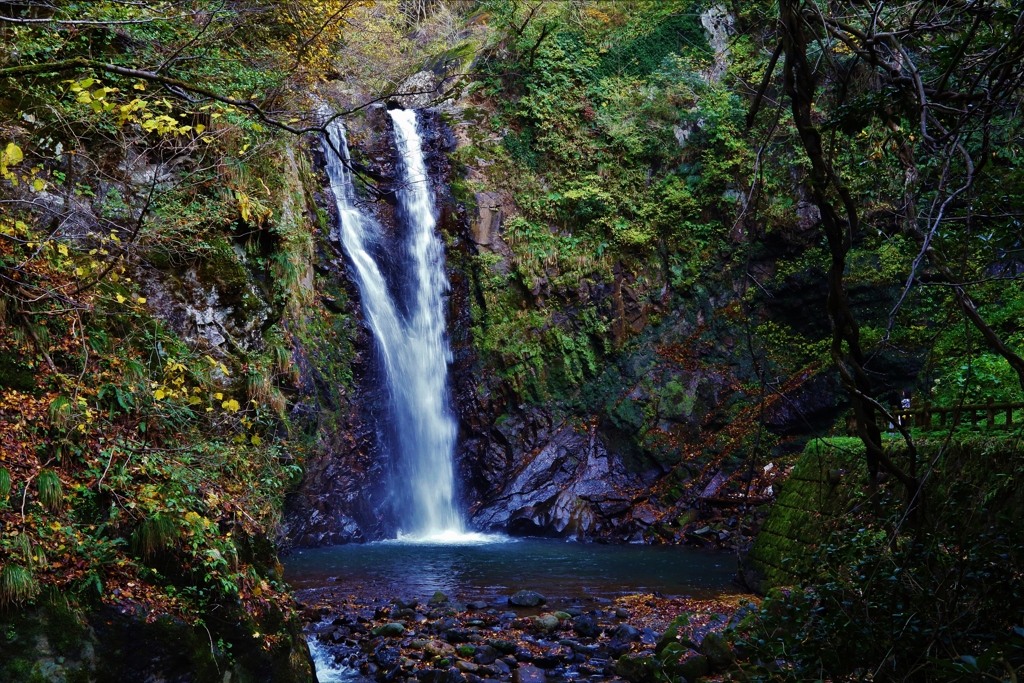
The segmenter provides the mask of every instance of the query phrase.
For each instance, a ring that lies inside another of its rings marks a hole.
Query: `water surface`
[[[389,541],[362,545],[354,544],[298,551],[286,559],[286,577],[298,590],[337,586],[341,591],[392,597],[416,597],[424,600],[440,589],[452,598],[497,600],[519,589],[534,589],[550,597],[597,597],[612,598],[628,593],[656,591],[666,596],[683,595],[706,598],[739,591],[733,584],[737,564],[733,554],[688,548],[570,543],[551,539],[521,539],[504,542],[483,542],[466,545],[422,544]]]

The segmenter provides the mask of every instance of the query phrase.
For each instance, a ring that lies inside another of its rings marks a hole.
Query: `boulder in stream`
[[[536,591],[528,590],[521,590],[509,598],[509,604],[520,607],[536,607],[545,604],[547,601],[545,597]]]

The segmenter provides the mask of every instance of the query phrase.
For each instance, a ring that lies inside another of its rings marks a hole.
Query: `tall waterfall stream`
[[[390,396],[390,418],[395,432],[392,474],[388,486],[401,525],[400,538],[415,542],[482,541],[482,535],[466,534],[456,502],[453,457],[457,427],[448,399],[447,367],[451,357],[447,342],[445,304],[449,287],[444,268],[444,249],[437,232],[434,205],[415,110],[391,110],[395,142],[399,152],[401,180],[398,192],[399,237],[405,242],[405,253],[399,255],[406,270],[391,288],[374,253],[381,253],[382,230],[372,217],[359,210],[348,162],[349,154],[344,127],[335,120],[328,129],[333,146],[343,158],[326,149],[326,166],[339,211],[339,239],[354,266],[366,317],[380,352]]]

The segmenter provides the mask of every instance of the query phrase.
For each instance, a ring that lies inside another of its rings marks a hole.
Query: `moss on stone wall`
[[[762,578],[761,588],[796,584],[809,574],[815,546],[824,534],[826,522],[843,513],[850,498],[851,487],[857,486],[864,473],[863,458],[864,447],[858,438],[832,438],[811,441],[778,494],[777,502],[759,534],[748,558]]]
[[[862,494],[866,473],[863,444],[856,437],[811,440],[779,492],[777,500],[748,556],[749,563],[759,576],[761,589],[812,582],[817,578],[815,553],[834,531],[841,531],[842,517]],[[1024,489],[1014,485],[1014,476],[1024,447],[1015,436],[976,434],[950,439],[939,436],[917,440],[918,462],[930,469],[925,495],[927,510],[937,510],[949,501],[963,497],[999,500],[998,514],[977,515],[969,522],[978,532],[1004,524],[1017,524],[1024,515]],[[893,443],[892,458],[901,458]]]

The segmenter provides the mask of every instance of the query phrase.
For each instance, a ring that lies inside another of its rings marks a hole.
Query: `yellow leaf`
[[[154,393],[154,398],[157,400],[161,400],[165,398],[166,394],[163,388],[159,388],[161,389],[157,389]]]
[[[5,166],[14,165],[20,163],[23,159],[22,149],[12,142],[7,145],[2,157],[2,165]]]
[[[253,435],[251,438],[251,443],[256,446],[262,445],[261,444],[261,438],[257,435]]]
[[[126,300],[126,298],[122,295],[117,293],[116,298],[119,304],[123,304]]]
[[[192,395],[194,396],[189,397],[188,403],[191,405],[197,405],[202,403],[202,400],[197,396]]]
[[[32,188],[37,192],[41,192],[47,186],[44,180],[37,178],[32,182]]]
[[[206,129],[205,125],[201,124],[196,124],[195,129],[196,134],[200,134]]]
[[[222,400],[223,398],[223,394],[219,392],[218,392],[214,394],[214,398],[217,400]]]
[[[239,411],[240,405],[237,400],[231,399],[222,403],[222,408],[229,411],[234,412]]]
[[[143,91],[147,88],[144,82],[140,82],[133,85],[133,89],[141,91]]]
[[[138,297],[136,301],[140,304],[145,304],[147,300],[145,297]]]
[[[79,276],[83,275],[84,274],[84,270],[80,267],[76,267],[75,270],[75,274]]]
[[[65,244],[61,244],[59,245],[58,246],[58,251],[61,255],[66,256],[68,255],[68,249],[66,245]]]

